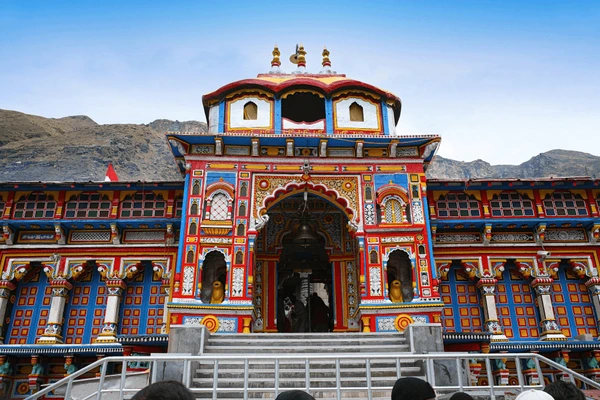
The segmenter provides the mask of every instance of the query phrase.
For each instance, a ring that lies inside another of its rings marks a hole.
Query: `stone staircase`
[[[192,379],[192,388],[212,389],[216,370],[217,382],[217,398],[242,398],[245,381],[244,368],[247,362],[249,372],[248,376],[249,398],[275,398],[275,358],[279,358],[279,391],[310,388],[310,393],[316,398],[336,398],[337,367],[338,367],[342,398],[366,398],[370,389],[372,398],[389,399],[392,386],[400,376],[424,376],[418,356],[413,360],[381,359],[373,360],[367,365],[365,358],[370,354],[405,353],[410,354],[410,347],[404,335],[397,333],[305,333],[301,334],[255,334],[233,335],[209,335],[203,354],[208,358],[198,364]],[[213,398],[212,390],[199,394],[197,398]],[[229,359],[219,361],[216,369],[212,356],[223,356]],[[350,357],[339,360],[339,366],[333,358],[342,355]],[[306,357],[323,356],[317,359],[307,359]],[[368,369],[371,377],[366,377]]]

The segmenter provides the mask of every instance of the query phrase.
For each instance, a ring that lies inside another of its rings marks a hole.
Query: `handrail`
[[[502,393],[508,389],[544,388],[544,381],[540,362],[567,375],[572,382],[581,381],[591,388],[600,389],[600,384],[547,358],[535,353],[433,353],[419,354],[397,353],[296,354],[263,354],[259,355],[221,354],[197,356],[171,355],[167,353],[153,356],[113,356],[100,359],[28,397],[28,399],[37,399],[57,389],[66,385],[65,400],[70,398],[74,382],[79,378],[99,367],[100,373],[97,391],[89,394],[86,399],[95,398],[100,400],[105,393],[119,393],[119,398],[123,399],[125,394],[135,392],[140,389],[129,389],[125,388],[127,362],[134,361],[149,362],[152,369],[151,380],[156,381],[156,371],[159,362],[172,362],[183,363],[183,372],[182,381],[189,387],[193,373],[192,362],[213,362],[216,371],[221,361],[243,361],[244,375],[244,389],[219,387],[215,385],[211,388],[189,388],[196,393],[212,392],[214,398],[217,392],[231,392],[243,390],[245,399],[249,392],[270,391],[277,393],[283,389],[279,386],[281,361],[302,361],[305,365],[298,370],[304,370],[305,391],[324,391],[335,392],[338,399],[343,391],[362,390],[368,391],[368,399],[372,398],[373,390],[388,390],[392,387],[371,387],[371,363],[380,360],[394,360],[399,367],[401,359],[424,363],[422,370],[426,378],[437,391],[463,390],[488,392],[491,399],[495,399],[498,393]],[[488,384],[477,386],[464,381],[463,376],[458,372],[458,385],[444,385],[436,383],[435,362],[446,360],[453,362],[458,371],[464,372],[468,367],[468,362],[473,359],[485,360]],[[340,362],[345,360],[360,360],[365,363],[365,377],[368,383],[367,387],[341,387]],[[248,382],[250,370],[249,363],[250,361],[260,360],[273,361],[274,380],[273,387],[250,388]],[[506,358],[515,361],[518,380],[518,385],[499,385],[494,383],[492,373],[491,360]],[[332,371],[336,373],[335,386],[310,387],[310,362],[316,360],[333,361]],[[122,370],[118,389],[103,389],[109,363],[120,363]],[[525,383],[520,363],[524,359],[534,359],[540,383],[535,385]],[[396,377],[406,376],[397,368]],[[217,383],[219,374],[213,374],[213,382]]]

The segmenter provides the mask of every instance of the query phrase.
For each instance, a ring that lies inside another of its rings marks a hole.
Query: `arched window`
[[[248,101],[244,106],[244,112],[243,119],[246,120],[257,120],[257,113],[258,109],[256,104],[254,102]]]
[[[186,263],[193,263],[194,261],[194,251],[192,250],[190,250],[187,252]]]
[[[78,196],[72,196],[70,200],[66,204],[65,218],[110,218],[111,203],[107,196],[96,193],[83,193]]]
[[[175,217],[180,217],[182,216],[182,212],[183,200],[182,196],[178,196],[175,200]]]
[[[190,215],[197,215],[198,213],[198,204],[197,202],[193,202],[191,206],[190,213]]]
[[[196,222],[193,221],[189,224],[188,235],[195,235],[197,232],[197,226]]]
[[[391,224],[398,223],[407,222],[406,218],[406,214],[405,205],[401,203],[398,199],[393,198],[386,201],[384,207],[385,222]]]
[[[378,255],[376,251],[374,250],[373,249],[370,253],[370,263],[373,264],[377,264],[378,262]]]
[[[5,206],[5,202],[3,200],[1,196],[0,199],[0,217],[1,219],[4,213]]]
[[[244,224],[239,224],[237,228],[237,236],[244,236],[245,234],[245,228]]]
[[[13,214],[13,218],[17,219],[20,218],[36,218],[45,219],[54,217],[57,204],[53,197],[40,192],[35,192],[25,196],[21,196],[15,204]],[[4,202],[2,202],[1,209],[4,210]]]
[[[228,199],[226,195],[222,193],[218,193],[212,198],[210,212],[210,221],[223,221],[228,219]]]
[[[503,193],[496,195],[490,203],[490,205],[492,216],[534,216],[534,211],[533,202],[527,198],[522,196],[517,192],[512,192],[508,193]]]
[[[446,195],[442,195],[436,204],[438,217],[442,218],[465,217],[478,217],[481,215],[479,203],[473,196],[469,196],[463,193],[450,193]]]
[[[546,215],[549,216],[584,216],[588,215],[588,211],[585,202],[579,194],[574,195],[569,192],[555,192],[546,196],[543,202]]]
[[[158,196],[151,192],[147,193],[141,193],[141,192],[134,195],[127,195],[121,204],[121,210],[120,214],[121,218],[153,217],[164,217],[166,213],[166,202],[160,194]]]
[[[365,199],[368,200],[372,200],[372,190],[371,186],[366,186],[365,189]]]
[[[241,216],[246,216],[246,203],[244,202],[242,202],[239,207],[238,210],[238,215]]]
[[[349,107],[350,122],[351,121],[364,122],[364,116],[363,107],[358,104],[357,102],[353,102]]]
[[[247,182],[242,182],[241,184],[240,193],[240,197],[245,197],[247,196],[248,186]]]
[[[200,184],[198,180],[194,180],[193,183],[192,191],[192,195],[199,195],[200,193]]]
[[[236,252],[235,260],[235,264],[243,264],[243,253],[241,251],[237,251],[239,252]]]

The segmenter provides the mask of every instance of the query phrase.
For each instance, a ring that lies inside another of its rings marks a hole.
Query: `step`
[[[220,379],[227,378],[238,378],[244,376],[244,370],[239,368],[233,369],[227,369],[219,368],[218,374]],[[397,368],[394,365],[389,367],[385,367],[371,368],[371,375],[374,376],[387,376],[396,375]],[[259,377],[273,379],[275,378],[275,371],[272,369],[251,369],[248,376],[255,377]],[[353,377],[354,376],[359,377],[364,376],[364,368],[343,368],[339,370],[341,376]],[[304,368],[279,368],[279,376],[299,375],[304,376],[305,372]],[[335,377],[335,368],[310,368],[310,376],[328,375]],[[196,369],[196,376],[203,378],[213,378],[213,368],[206,368],[204,369]],[[420,367],[409,366],[403,365],[400,371],[404,374],[408,372],[419,371]]]
[[[299,346],[291,347],[288,345],[275,345],[259,348],[257,346],[239,345],[231,345],[226,348],[228,354],[235,354],[242,353],[248,355],[270,353],[288,354],[291,353],[306,353],[319,354],[318,350],[322,350],[320,355],[324,353],[388,353],[391,349],[387,347],[382,347],[371,345],[366,345],[358,347],[342,347],[318,349],[311,346]],[[218,347],[209,346],[205,348],[204,354],[214,354],[219,353],[223,350]],[[398,345],[393,350],[393,352],[400,353],[409,353],[409,345]]]
[[[397,346],[407,346],[406,341],[398,338],[393,338],[379,339],[375,338],[371,339],[341,339],[339,338],[330,340],[324,339],[291,340],[287,341],[281,340],[270,340],[266,339],[248,340],[241,339],[236,341],[230,340],[219,339],[208,339],[207,347],[226,346],[286,346],[290,347],[303,346],[346,346],[361,346],[368,345],[389,348],[393,348]]]
[[[238,334],[211,334],[209,338],[216,338],[235,341],[243,338],[245,340],[251,340],[264,338],[272,341],[296,339],[303,340],[314,338],[319,339],[326,338],[330,339],[341,338],[352,338],[356,339],[367,338],[405,338],[405,336],[401,334],[393,332],[376,332],[372,333],[351,332],[347,333],[260,333]]]

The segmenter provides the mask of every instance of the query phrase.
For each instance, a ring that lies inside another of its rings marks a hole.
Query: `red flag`
[[[119,180],[117,175],[112,165],[112,163],[109,163],[106,173],[105,177],[105,181],[110,182],[116,182]]]

